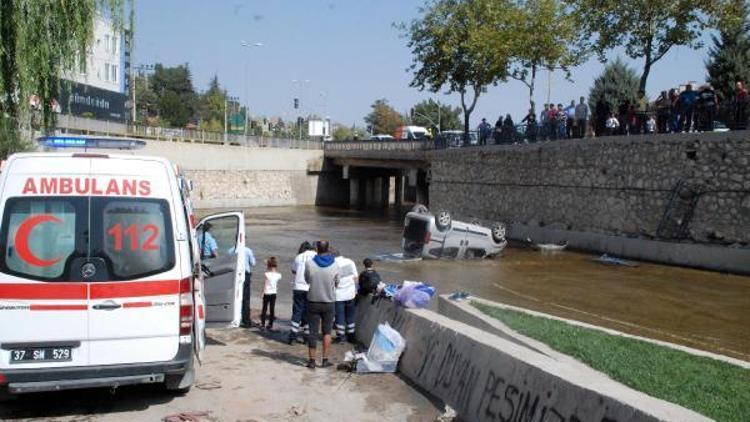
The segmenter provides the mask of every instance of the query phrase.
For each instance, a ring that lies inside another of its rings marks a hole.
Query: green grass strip
[[[597,330],[575,326],[561,321],[531,315],[521,312],[472,302],[473,306],[490,316],[500,320],[512,329],[546,344],[557,351],[575,358],[595,369],[632,388],[657,398],[675,403],[720,421],[750,421],[750,370],[709,358],[699,356],[640,340],[608,334]]]

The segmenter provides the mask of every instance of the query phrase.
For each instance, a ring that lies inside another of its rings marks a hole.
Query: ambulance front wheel
[[[165,380],[165,386],[167,390],[177,395],[184,395],[189,392],[196,378],[196,369],[193,363],[188,371],[181,375],[168,375]]]

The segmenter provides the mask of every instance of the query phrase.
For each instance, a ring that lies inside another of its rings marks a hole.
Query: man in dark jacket
[[[368,296],[368,295],[376,293],[378,284],[381,282],[381,278],[378,272],[373,267],[373,262],[370,258],[366,258],[363,262],[365,269],[360,274],[358,278],[359,284],[359,289],[357,295],[357,299],[360,300]]]
[[[318,328],[322,326],[323,338],[322,367],[332,366],[328,359],[331,343],[331,334],[336,301],[335,290],[338,284],[339,274],[339,268],[335,261],[334,255],[329,252],[329,242],[320,240],[316,245],[317,255],[305,263],[305,280],[309,286],[307,297],[307,312],[310,329],[308,340],[309,359],[307,367],[314,370],[316,366],[315,362],[318,333]]]

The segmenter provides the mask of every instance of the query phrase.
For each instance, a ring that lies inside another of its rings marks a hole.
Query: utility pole
[[[223,140],[224,144],[226,144],[228,140],[228,126],[227,128],[228,122],[227,109],[228,103],[228,99],[229,98],[225,97],[224,106],[224,133]]]
[[[134,49],[134,18],[135,0],[132,0],[129,19],[128,44],[129,51],[128,70],[130,82],[130,87],[132,95],[131,113],[132,125],[135,126],[137,121],[136,89],[132,62]]]

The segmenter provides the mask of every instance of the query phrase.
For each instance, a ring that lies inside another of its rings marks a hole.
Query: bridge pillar
[[[395,186],[394,199],[394,203],[396,206],[400,206],[403,204],[404,190],[404,180],[403,176],[398,176],[394,178]]]
[[[390,177],[380,177],[381,184],[380,182],[381,187],[380,192],[380,204],[379,204],[381,208],[388,208],[390,204]]]
[[[375,178],[365,178],[364,181],[364,203],[365,207],[373,207],[375,200],[375,191],[374,193],[375,187]]]
[[[360,179],[349,178],[349,206],[352,208],[357,208],[361,206],[363,192],[361,188],[362,182]]]

